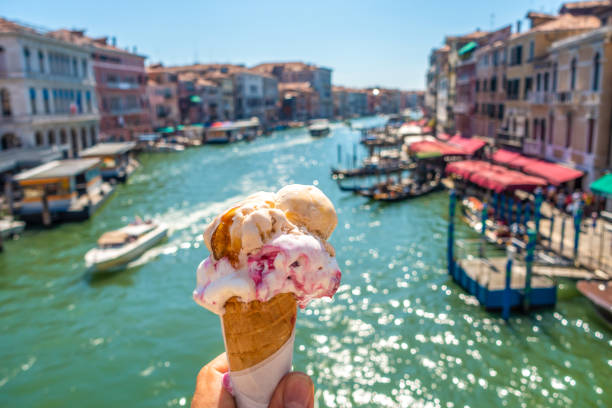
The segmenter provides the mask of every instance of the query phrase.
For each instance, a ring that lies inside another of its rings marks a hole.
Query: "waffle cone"
[[[226,350],[231,371],[239,371],[254,366],[279,350],[287,341],[291,337],[295,323],[297,311],[295,296],[291,293],[283,293],[275,296],[266,302],[254,301],[248,303],[240,302],[237,297],[230,298],[225,305],[225,312],[222,317],[222,323],[224,331]]]

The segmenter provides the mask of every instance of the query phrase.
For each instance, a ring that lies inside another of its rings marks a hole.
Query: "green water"
[[[140,156],[143,166],[90,221],[25,233],[19,240],[7,243],[0,261],[0,407],[156,407],[189,405],[197,370],[223,350],[218,317],[192,302],[196,266],[208,254],[200,236],[208,220],[236,200],[258,190],[275,190],[288,183],[318,184],[338,208],[339,224],[332,237],[343,272],[343,284],[333,301],[317,301],[299,315],[294,363],[296,369],[308,372],[315,380],[318,405],[334,407],[366,406],[519,407],[612,406],[612,393],[606,390],[612,377],[612,337],[588,305],[567,283],[556,309],[514,317],[508,326],[496,315],[488,314],[449,279],[445,271],[446,192],[407,202],[384,206],[340,191],[329,177],[329,167],[336,162],[338,142],[350,153],[359,133],[337,124],[329,138],[314,140],[303,130],[284,131],[248,144],[195,148],[181,153]],[[150,251],[128,269],[107,279],[93,280],[84,269],[83,256],[102,232],[120,226],[136,215],[158,218],[173,226],[168,240]],[[459,224],[458,236],[470,236],[471,232]]]

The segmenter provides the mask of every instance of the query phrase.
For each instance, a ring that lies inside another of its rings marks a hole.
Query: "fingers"
[[[308,375],[300,372],[292,372],[284,376],[279,383],[270,401],[269,408],[314,408],[314,384]]]
[[[228,364],[226,356],[224,352],[202,368],[198,374],[196,382],[196,386],[191,405],[192,408],[236,408],[233,397],[222,387],[223,376],[228,370]]]

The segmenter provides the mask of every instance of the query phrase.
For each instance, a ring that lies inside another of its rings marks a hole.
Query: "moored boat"
[[[86,266],[96,272],[100,272],[116,270],[137,258],[150,248],[158,243],[167,236],[168,227],[163,224],[158,224],[151,221],[146,222],[138,221],[122,228],[104,233],[98,240],[98,247],[88,251],[85,256]]]
[[[19,234],[23,231],[25,226],[25,222],[17,220],[15,220],[11,217],[8,217],[0,219],[0,234],[2,238],[7,238],[15,236]]]
[[[317,120],[313,121],[311,125],[308,128],[309,132],[312,137],[322,137],[327,136],[330,132],[329,122],[325,119],[320,119],[322,120]]]

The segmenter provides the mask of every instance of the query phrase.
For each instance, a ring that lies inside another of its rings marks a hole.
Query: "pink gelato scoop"
[[[330,201],[320,190],[312,186],[290,185],[276,193],[259,193],[249,197],[227,212],[218,216],[209,226],[204,234],[207,248],[217,248],[217,253],[225,254],[234,249],[233,257],[225,256],[215,260],[215,250],[197,268],[197,286],[194,292],[194,299],[201,305],[219,315],[223,315],[225,302],[235,296],[245,303],[255,300],[266,301],[280,293],[294,293],[300,307],[305,307],[313,298],[332,297],[340,285],[341,273],[334,256],[334,250],[327,241],[337,222],[335,211]],[[225,236],[220,236],[216,229],[223,229]],[[222,225],[228,222],[228,213],[231,217],[229,225]],[[219,250],[219,243],[227,245]],[[213,242],[216,237],[220,242]]]

